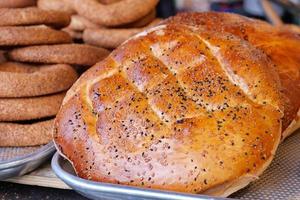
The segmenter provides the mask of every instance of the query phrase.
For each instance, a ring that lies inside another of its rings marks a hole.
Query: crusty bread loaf
[[[226,32],[216,32],[194,25],[188,25],[174,21],[143,32],[130,39],[114,51],[107,58],[84,73],[68,92],[61,109],[57,116],[55,123],[54,140],[60,153],[70,160],[79,176],[90,180],[160,189],[227,196],[254,180],[264,171],[271,161],[279,143],[281,135],[281,119],[283,115],[283,103],[280,92],[280,81],[273,63],[262,51],[254,47],[246,41]]]
[[[282,92],[285,103],[283,123],[283,138],[285,138],[292,133],[292,132],[300,127],[300,46],[300,35],[296,33],[296,30],[280,27],[275,27],[265,22],[244,17],[239,15],[226,13],[209,12],[207,13],[188,13],[180,14],[166,21],[166,23],[180,23],[193,26],[200,26],[206,29],[221,32],[229,32],[249,42],[256,47],[264,51],[271,59],[273,63],[274,63],[279,74],[282,86]]]

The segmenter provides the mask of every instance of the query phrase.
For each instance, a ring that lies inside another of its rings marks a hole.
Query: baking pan
[[[288,138],[281,144],[271,165],[263,174],[260,178],[245,188],[231,195],[230,198],[239,199],[251,199],[266,200],[270,199],[284,200],[288,199],[293,200],[300,199],[300,129],[295,134]],[[211,197],[202,195],[196,195],[148,189],[112,184],[90,181],[77,177],[70,163],[64,159],[56,152],[52,160],[52,168],[58,177],[64,181],[68,185],[76,191],[86,197],[93,199],[129,199],[164,199],[177,200],[181,199],[188,200],[205,200],[209,199],[213,200],[226,199],[224,198]]]
[[[38,146],[32,147],[0,147],[0,181],[11,177],[20,176],[33,170],[37,168],[41,164],[52,156],[55,151],[55,147],[52,141],[45,145]]]

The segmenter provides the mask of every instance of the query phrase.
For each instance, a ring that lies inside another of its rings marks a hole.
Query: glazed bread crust
[[[113,51],[110,56],[84,73],[68,92],[55,121],[54,141],[61,154],[70,160],[79,176],[90,180],[160,189],[197,193],[205,193],[226,196],[248,184],[264,171],[272,159],[281,137],[281,118],[283,114],[283,105],[280,92],[280,81],[273,64],[267,56],[247,42],[231,34],[214,32],[197,26],[191,26],[173,22],[158,26],[135,36]]]
[[[283,132],[282,136],[285,138],[300,127],[300,58],[299,54],[300,50],[300,35],[287,28],[281,27],[275,27],[265,22],[244,17],[234,14],[211,12],[206,13],[184,13],[168,19],[165,23],[180,23],[192,26],[199,26],[209,30],[213,30],[219,32],[227,32],[235,35],[247,41],[267,54],[275,65],[280,78],[284,103]]]

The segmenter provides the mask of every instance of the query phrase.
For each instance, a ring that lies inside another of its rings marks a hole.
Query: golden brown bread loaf
[[[275,65],[277,70],[278,71],[282,86],[282,91],[285,104],[283,123],[283,139],[292,133],[292,132],[300,127],[300,58],[299,54],[300,50],[300,35],[288,30],[287,28],[275,27],[265,22],[244,17],[234,14],[211,12],[207,13],[196,13],[180,14],[166,21],[168,23],[180,23],[193,26],[200,26],[206,29],[222,32],[228,32],[240,37],[249,42],[256,47],[264,51],[271,59]]]
[[[187,25],[176,21],[150,29],[132,38],[112,52],[107,58],[84,73],[68,92],[55,122],[54,140],[60,153],[70,160],[79,176],[91,180],[152,188],[227,196],[254,180],[264,171],[271,161],[279,143],[281,135],[281,118],[283,114],[283,104],[280,92],[280,81],[273,63],[261,50],[255,48],[246,41],[226,32],[216,32],[194,25]]]

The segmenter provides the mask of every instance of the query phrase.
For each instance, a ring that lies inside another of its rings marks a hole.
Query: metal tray
[[[292,200],[296,199],[300,199],[300,130],[295,133],[281,144],[271,165],[263,174],[260,179],[252,183],[245,188],[231,195],[230,198],[241,199],[263,199],[261,200],[274,199],[283,200],[288,199]],[[93,199],[133,199],[137,200],[142,199],[164,199],[177,200],[181,199],[188,200],[204,200],[209,199],[214,200],[218,200],[223,198],[212,197],[201,195],[196,195],[148,189],[112,184],[90,181],[77,177],[70,163],[64,159],[56,152],[52,160],[52,168],[58,177],[64,181],[68,185],[76,191],[86,197]]]
[[[0,181],[11,177],[20,176],[29,172],[37,168],[41,164],[51,157],[55,151],[55,147],[52,141],[45,145],[38,146],[34,147],[0,147]]]

